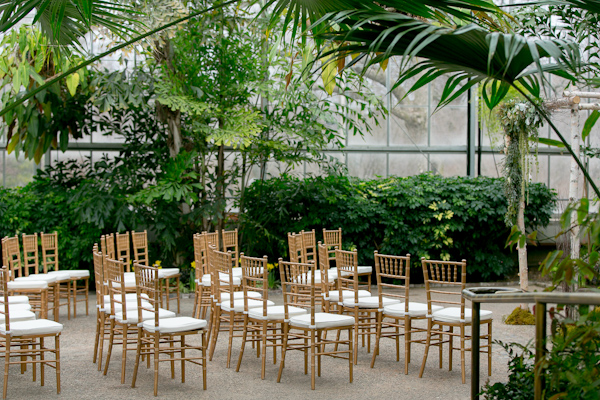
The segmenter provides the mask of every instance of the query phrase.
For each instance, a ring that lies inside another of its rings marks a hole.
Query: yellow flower
[[[195,261],[192,261],[191,264],[191,269],[195,269],[194,270],[196,269],[196,265]]]
[[[268,271],[270,271],[278,267],[278,263],[267,263],[267,267]]]
[[[161,260],[158,260],[154,262],[153,266],[156,267],[160,269],[162,268],[161,264]]]

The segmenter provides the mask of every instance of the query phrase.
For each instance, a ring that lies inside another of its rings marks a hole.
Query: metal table
[[[583,304],[600,306],[600,293],[567,293],[545,292],[531,292],[523,293],[520,289],[485,287],[479,288],[471,288],[463,290],[462,295],[473,303],[472,322],[472,346],[471,399],[479,399],[480,388],[479,384],[480,372],[480,303],[536,303],[535,363],[545,356],[546,348],[546,304]],[[535,368],[534,395],[535,400],[541,399],[544,384],[541,372]]]

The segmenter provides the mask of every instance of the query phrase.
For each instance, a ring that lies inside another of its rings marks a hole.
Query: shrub
[[[322,229],[342,228],[344,246],[348,248],[355,246],[359,252],[359,264],[373,264],[373,250],[388,254],[411,254],[414,266],[420,269],[420,258],[468,260],[470,280],[498,278],[512,271],[514,263],[504,244],[509,232],[504,222],[506,203],[502,187],[502,179],[482,177],[476,178],[457,177],[447,178],[431,174],[423,174],[410,177],[363,180],[338,176],[308,178],[303,180],[289,176],[254,182],[245,193],[245,208],[242,212],[241,227],[245,252],[256,255],[267,255],[270,259],[287,258],[287,233],[316,228],[318,238]],[[526,224],[531,229],[547,225],[552,214],[556,194],[541,184],[531,184],[528,204],[526,211]]]

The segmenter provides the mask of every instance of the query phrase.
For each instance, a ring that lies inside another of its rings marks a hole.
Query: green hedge
[[[256,181],[246,190],[241,218],[241,230],[244,250],[251,255],[267,255],[270,259],[287,258],[287,232],[316,229],[318,238],[322,237],[322,228],[333,229],[342,227],[344,247],[349,248],[356,246],[359,252],[359,263],[367,265],[372,264],[374,250],[387,254],[411,254],[415,267],[419,267],[420,257],[439,259],[444,257],[454,260],[467,259],[470,280],[487,280],[505,276],[514,270],[514,262],[504,244],[510,230],[505,224],[506,200],[503,193],[502,179],[481,177],[477,178],[453,177],[449,179],[429,173],[411,177],[364,180],[335,176],[311,178],[302,180],[288,176],[264,181]],[[529,191],[529,202],[526,208],[526,223],[529,230],[548,225],[556,199],[555,193],[541,184],[531,184]]]

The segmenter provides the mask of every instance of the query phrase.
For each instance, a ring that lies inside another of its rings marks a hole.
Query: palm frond
[[[141,24],[134,17],[139,12],[116,1],[94,0],[29,0],[25,1],[7,0],[0,0],[0,33],[7,32],[33,12],[33,23],[39,23],[43,33],[55,43],[64,46],[80,46],[80,38],[94,26],[105,27],[118,36],[123,37],[130,33],[135,32],[135,28]]]

